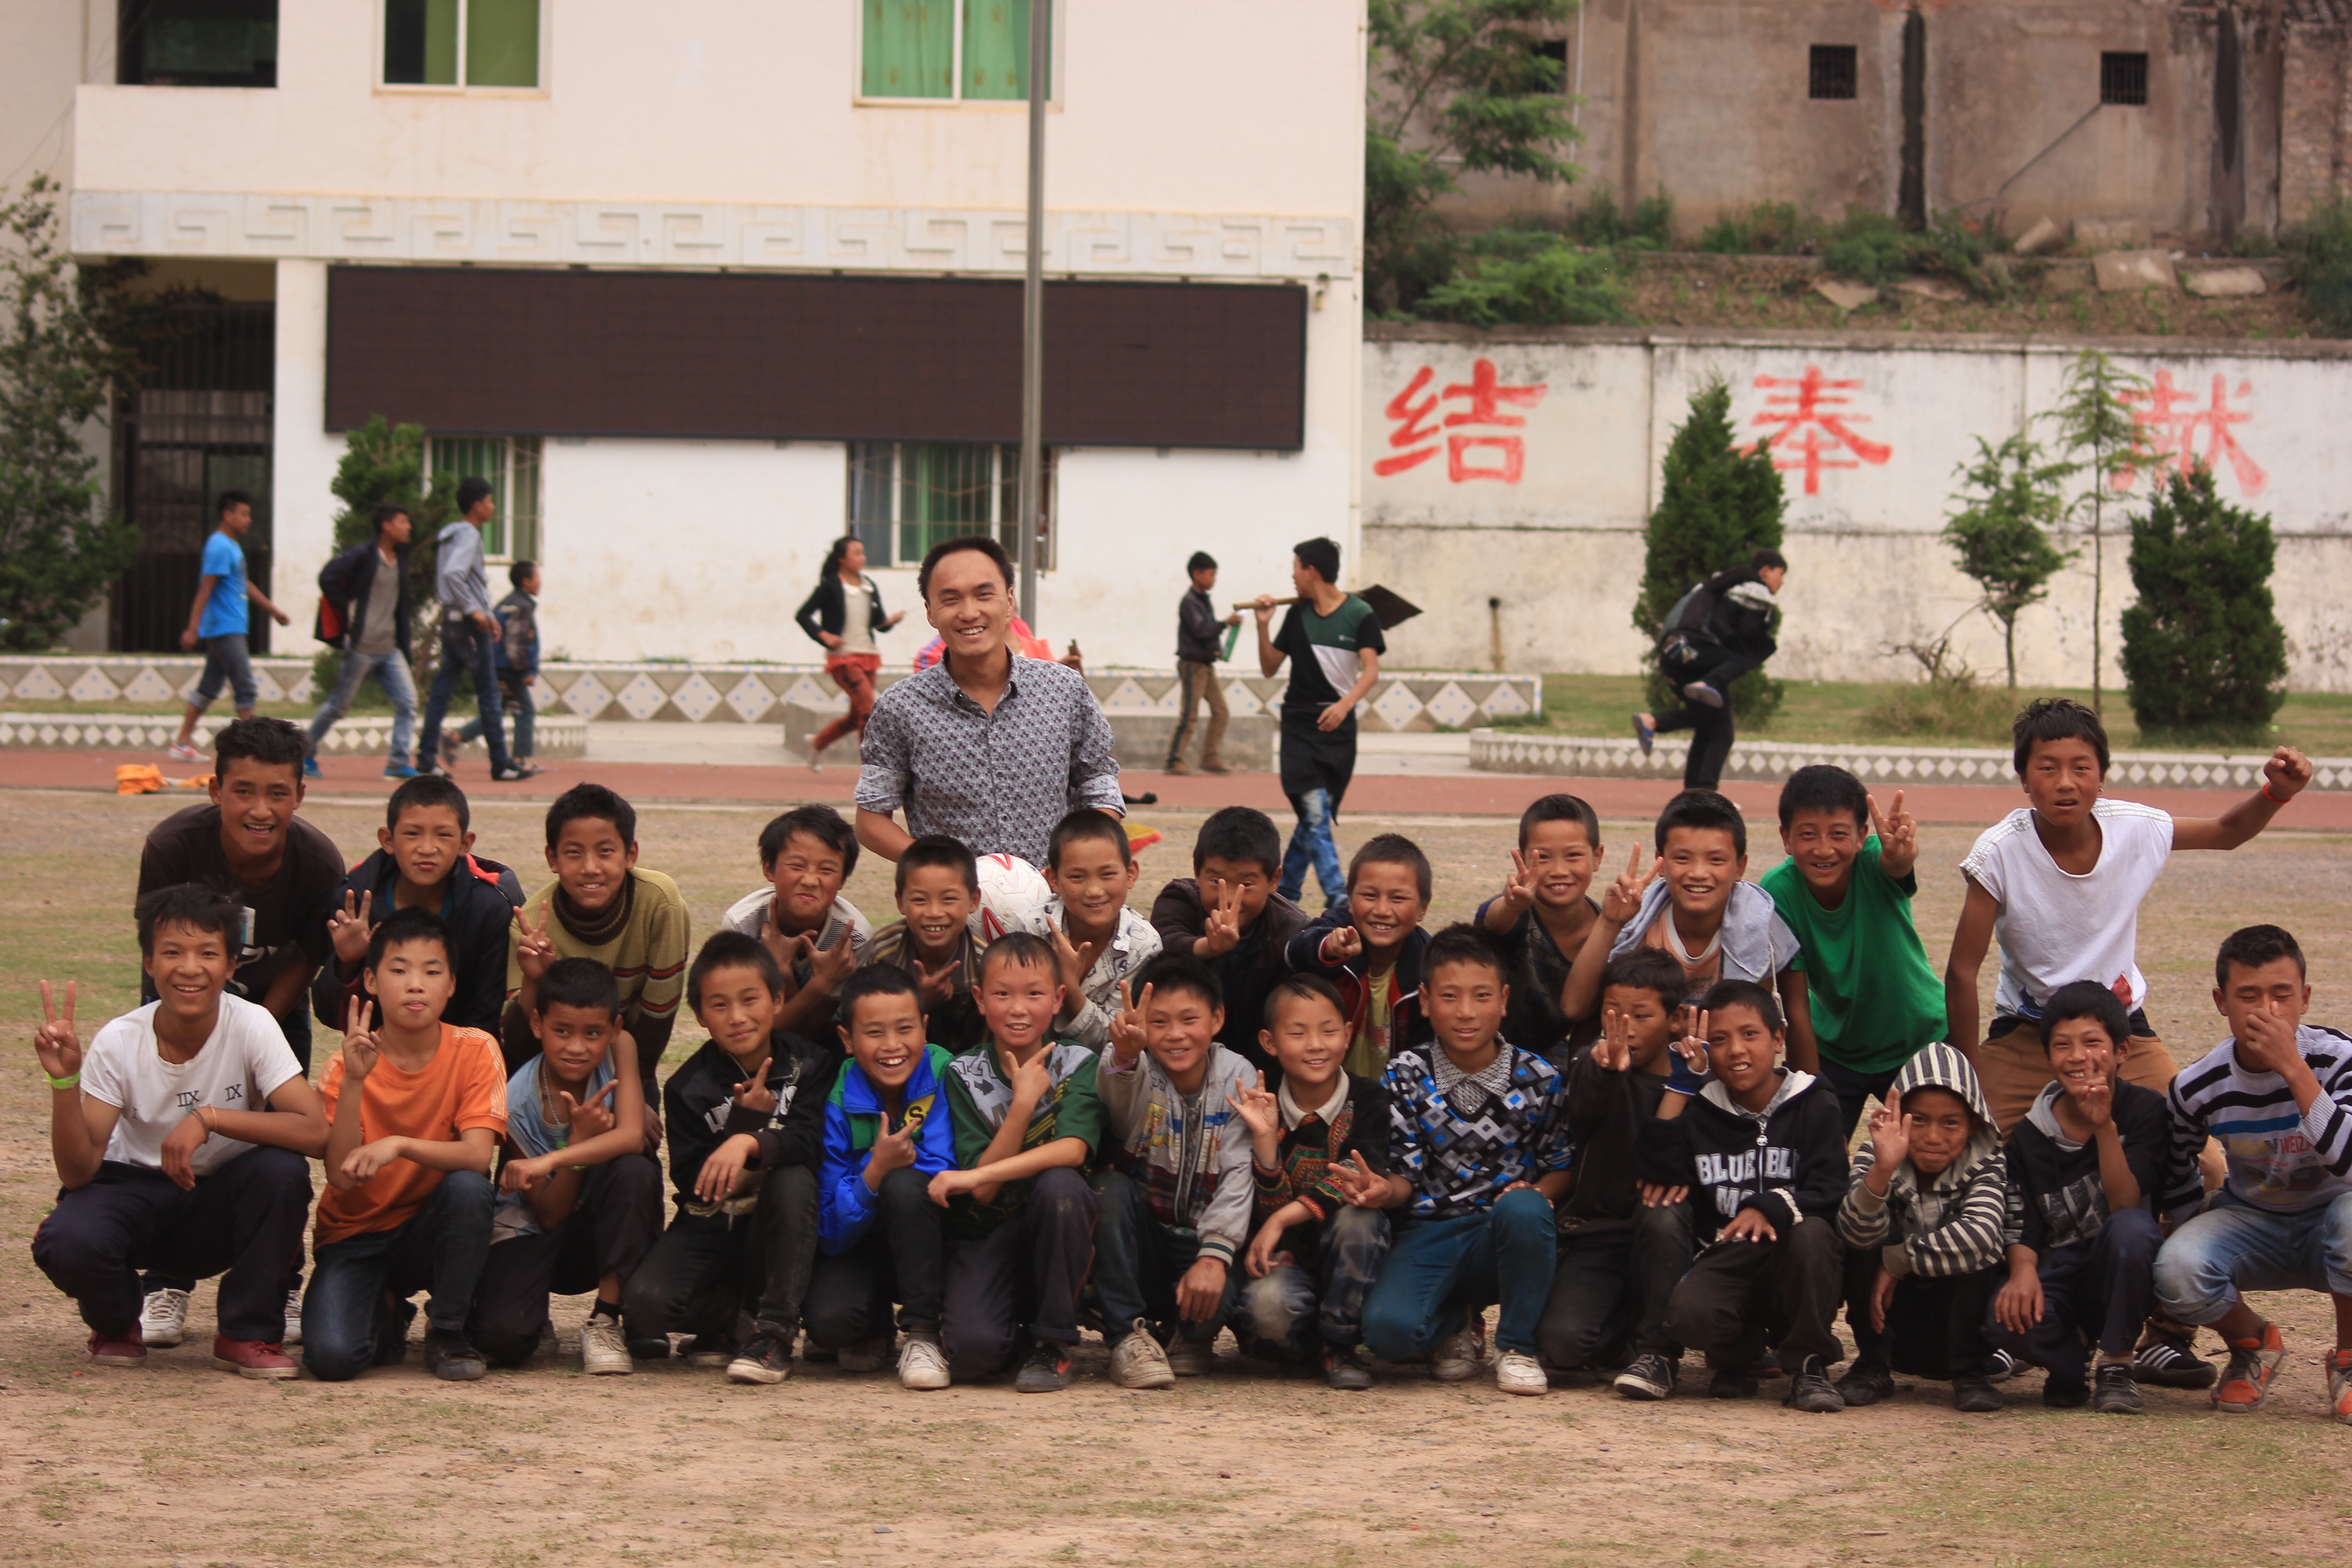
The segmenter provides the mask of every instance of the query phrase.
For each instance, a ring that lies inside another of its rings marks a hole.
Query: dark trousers
[[[1199,1258],[1202,1244],[1196,1232],[1163,1224],[1150,1213],[1144,1184],[1118,1172],[1108,1172],[1096,1178],[1100,1205],[1093,1233],[1097,1257],[1095,1280],[1106,1323],[1106,1337],[1116,1344],[1141,1318],[1163,1344],[1180,1334],[1200,1344],[1213,1343],[1234,1306],[1244,1277],[1238,1267],[1228,1267],[1223,1292],[1212,1317],[1204,1322],[1181,1321],[1177,1308],[1176,1285]]]
[[[1660,733],[1688,729],[1693,733],[1683,780],[1685,789],[1717,789],[1735,739],[1733,718],[1727,704],[1720,709],[1692,703],[1655,715],[1654,730]]]
[[[307,992],[284,1016],[277,1020],[304,1074],[309,1074],[311,1050],[311,1031]],[[159,1266],[147,1267],[139,1283],[142,1295],[168,1288],[192,1292],[197,1279],[195,1275]],[[285,1289],[290,1291],[300,1285],[302,1258],[298,1239]],[[142,1002],[157,999],[151,979],[143,984]]]
[[[1851,1138],[1867,1101],[1875,1096],[1883,1101],[1900,1067],[1870,1073],[1849,1068],[1822,1056],[1820,1076],[1837,1099],[1846,1137]]]
[[[1793,1226],[1783,1226],[1776,1241],[1716,1241],[1701,1251],[1670,1298],[1666,1331],[1680,1343],[1710,1355],[1718,1369],[1743,1373],[1757,1364],[1768,1344],[1779,1347],[1783,1363],[1812,1355],[1835,1363],[1843,1354],[1832,1331],[1842,1280],[1842,1248],[1832,1221],[1811,1215]]]
[[[470,674],[476,689],[481,728],[493,772],[504,772],[510,766],[494,660],[495,639],[467,620],[444,620],[439,661],[426,703],[417,754],[422,763],[437,766],[439,732],[461,677]]]
[[[2129,1355],[2155,1306],[2153,1270],[2162,1237],[2156,1219],[2142,1209],[2108,1215],[2099,1237],[2089,1244],[2051,1248],[2038,1256],[2037,1270],[2043,1294],[2043,1317],[2027,1334],[2016,1334],[1993,1322],[1989,1328],[1992,1343],[2047,1370],[2053,1384],[2079,1386],[2087,1380],[2089,1353],[2093,1349],[2116,1355]]]
[[[909,1332],[938,1332],[941,1321],[945,1275],[944,1210],[929,1197],[929,1176],[908,1166],[888,1173],[877,1195],[877,1214],[869,1229],[842,1254],[816,1258],[807,1294],[805,1315],[809,1336],[818,1347],[836,1351],[853,1348],[890,1332],[893,1303],[900,1304],[895,1326]]]
[[[1899,1278],[1887,1307],[1885,1331],[1871,1328],[1869,1301],[1880,1268],[1879,1248],[1853,1249],[1845,1261],[1848,1325],[1856,1342],[1856,1363],[1874,1363],[1906,1375],[1939,1381],[1982,1376],[1989,1371],[1991,1344],[1985,1330],[1991,1299],[2008,1274],[2004,1264],[1958,1277],[1911,1275]]]
[[[1364,1303],[1390,1250],[1391,1238],[1388,1215],[1382,1211],[1348,1205],[1335,1209],[1326,1220],[1293,1226],[1284,1233],[1282,1249],[1264,1277],[1243,1279],[1231,1310],[1235,1334],[1247,1352],[1265,1359],[1298,1363],[1313,1361],[1325,1348],[1342,1349],[1360,1344]]]
[[[794,1164],[770,1172],[762,1178],[755,1213],[742,1216],[677,1215],[625,1285],[624,1317],[632,1339],[675,1332],[716,1337],[732,1334],[741,1312],[751,1310],[757,1330],[789,1339],[798,1331],[816,1248],[818,1200],[815,1172]]]
[[[470,1320],[489,1244],[495,1190],[490,1179],[478,1172],[447,1173],[415,1215],[396,1227],[365,1233],[315,1247],[313,1273],[302,1303],[303,1365],[320,1382],[349,1381],[373,1363],[390,1335],[405,1335],[405,1300],[422,1289],[430,1290],[426,1317],[432,1329],[462,1334]]]
[[[1556,1265],[1556,1223],[1551,1202],[1531,1188],[1503,1194],[1486,1210],[1444,1217],[1405,1216],[1397,1221],[1391,1251],[1366,1301],[1363,1330],[1364,1347],[1381,1361],[1402,1363],[1429,1351],[1493,1303],[1500,1306],[1494,1343],[1498,1350],[1535,1354],[1536,1335]]]
[[[184,1190],[158,1170],[107,1161],[87,1185],[60,1194],[56,1206],[37,1230],[31,1249],[37,1267],[78,1305],[84,1323],[110,1336],[127,1332],[141,1319],[142,1267],[191,1279],[222,1274],[217,1308],[218,1333],[229,1339],[276,1344],[283,1340],[286,1293],[297,1277],[311,1192],[309,1161],[289,1150],[258,1145],[196,1180],[194,1190]]]
[[[956,1382],[974,1381],[1002,1373],[1020,1356],[1025,1339],[1075,1345],[1078,1340],[1076,1301],[1094,1258],[1097,1197],[1076,1170],[1063,1166],[1038,1175],[1023,1207],[982,1237],[951,1237],[948,1243],[941,1330],[942,1345]]]
[[[1555,1367],[1570,1370],[1616,1361],[1622,1354],[1651,1352],[1678,1360],[1683,1348],[1666,1330],[1666,1314],[1672,1293],[1691,1264],[1695,1247],[1694,1215],[1688,1201],[1670,1205],[1638,1206],[1630,1221],[1597,1227],[1589,1234],[1564,1230],[1558,1237],[1558,1262],[1536,1338],[1543,1358]]]
[[[604,1274],[617,1274],[625,1281],[642,1263],[661,1230],[663,1183],[658,1164],[649,1156],[630,1153],[586,1171],[572,1213],[555,1228],[492,1243],[482,1271],[469,1331],[473,1342],[493,1365],[518,1365],[530,1357],[547,1321],[550,1294],[576,1295],[595,1290]]]

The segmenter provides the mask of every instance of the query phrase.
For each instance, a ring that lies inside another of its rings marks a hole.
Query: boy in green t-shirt
[[[1835,766],[1817,765],[1800,769],[1785,784],[1779,805],[1781,840],[1788,858],[1759,879],[1784,921],[1800,942],[1822,1076],[1836,1097],[1849,1139],[1869,1097],[1884,1097],[1897,1072],[1922,1047],[1946,1037],[1946,1013],[1941,981],[1927,961],[1909,909],[1916,891],[1916,826],[1898,794],[1884,816],[1855,775]]]
[[[1300,898],[1311,865],[1329,907],[1340,903],[1346,891],[1332,825],[1352,777],[1358,740],[1355,710],[1375,683],[1385,645],[1380,622],[1368,602],[1338,588],[1339,546],[1321,537],[1302,542],[1294,550],[1293,576],[1297,597],[1278,633],[1269,631],[1276,601],[1262,595],[1255,603],[1261,674],[1271,678],[1287,658],[1291,674],[1280,706],[1281,784],[1298,820],[1281,867],[1280,892],[1294,902]]]

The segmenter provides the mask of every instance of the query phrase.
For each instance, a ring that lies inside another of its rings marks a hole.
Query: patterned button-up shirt
[[[992,714],[957,687],[944,662],[885,689],[871,714],[862,745],[856,806],[884,815],[904,807],[908,833],[951,835],[978,855],[1005,852],[1042,867],[1054,826],[1072,809],[1089,805],[1118,814],[1124,811],[1111,729],[1081,673],[1056,663],[1014,657],[1006,688]]]
[[[1544,1058],[1505,1043],[1496,1063],[1475,1076],[1461,1073],[1434,1041],[1395,1053],[1383,1079],[1391,1101],[1391,1168],[1412,1184],[1407,1211],[1416,1217],[1454,1217],[1485,1211],[1513,1182],[1528,1182],[1571,1167],[1572,1154],[1565,1111],[1565,1079]]]

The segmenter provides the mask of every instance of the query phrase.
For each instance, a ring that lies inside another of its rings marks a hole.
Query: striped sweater
[[[1351,1155],[1360,1155],[1364,1166],[1384,1175],[1388,1169],[1389,1102],[1385,1090],[1378,1082],[1345,1074],[1345,1099],[1340,1110],[1328,1121],[1318,1112],[1308,1110],[1295,1125],[1286,1122],[1277,1142],[1277,1167],[1270,1169],[1251,1158],[1255,1192],[1255,1224],[1262,1224],[1275,1212],[1295,1200],[1304,1205],[1319,1223],[1348,1202],[1328,1173],[1331,1163],[1346,1163]]]
[[[2008,1201],[2005,1163],[1993,1120],[1972,1068],[1952,1046],[1937,1042],[1926,1047],[1897,1073],[1887,1092],[1887,1102],[1897,1106],[1914,1090],[1936,1087],[1955,1094],[1969,1108],[1975,1129],[1958,1159],[1934,1176],[1924,1176],[1907,1158],[1892,1172],[1885,1196],[1873,1193],[1864,1180],[1874,1165],[1875,1146],[1866,1140],[1854,1156],[1848,1189],[1838,1213],[1840,1236],[1851,1249],[1879,1248],[1883,1268],[1893,1276],[1957,1277],[1988,1268],[2002,1259]]]
[[[593,942],[567,927],[559,910],[551,916],[550,908],[561,883],[550,882],[521,907],[519,924],[508,929],[507,1005],[501,1023],[509,1049],[530,1039],[529,1026],[516,1002],[523,979],[518,953],[521,929],[545,922],[558,958],[585,957],[602,963],[613,972],[621,998],[623,1025],[636,1044],[639,1066],[650,1090],[655,1072],[669,1043],[677,1019],[690,949],[690,919],[675,882],[664,873],[635,867],[630,870],[626,913],[609,934]]]
[[[2170,1181],[2162,1207],[2175,1221],[2197,1211],[2204,1201],[2196,1158],[2209,1136],[2219,1142],[2227,1159],[2226,1184],[2234,1197],[2253,1207],[2282,1214],[2307,1213],[2352,1190],[2352,1037],[2332,1028],[2305,1025],[2298,1030],[2298,1047],[2322,1091],[2307,1111],[2300,1110],[2284,1078],[2273,1072],[2249,1072],[2239,1064],[2232,1041],[2228,1039],[2175,1077],[2166,1093],[2171,1130]]]

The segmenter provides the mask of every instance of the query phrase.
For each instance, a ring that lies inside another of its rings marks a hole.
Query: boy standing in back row
[[[174,761],[194,763],[205,760],[193,742],[194,727],[226,683],[231,686],[237,718],[254,717],[258,693],[250,665],[248,646],[249,602],[284,626],[291,619],[247,579],[245,555],[239,542],[253,524],[252,497],[241,489],[222,490],[216,503],[217,529],[206,541],[202,555],[200,582],[180,644],[184,651],[204,647],[206,660],[200,680],[185,710],[177,737],[167,749]]]
[[[1220,621],[1210,597],[1217,580],[1218,563],[1204,552],[1195,552],[1186,565],[1192,585],[1180,605],[1177,653],[1179,712],[1171,736],[1165,771],[1175,775],[1193,772],[1182,757],[1199,702],[1206,700],[1210,715],[1202,747],[1201,772],[1220,774],[1231,771],[1222,759],[1221,749],[1231,714],[1215,667],[1225,652],[1222,628],[1240,626],[1243,612],[1237,610]]]
[[[1288,658],[1292,672],[1281,703],[1281,783],[1298,819],[1282,866],[1280,892],[1294,903],[1299,899],[1311,863],[1329,907],[1343,903],[1346,892],[1332,826],[1356,764],[1356,709],[1375,682],[1385,643],[1378,618],[1368,603],[1336,587],[1340,548],[1329,539],[1318,536],[1295,546],[1293,575],[1297,597],[1278,634],[1268,636],[1276,601],[1262,595],[1255,604],[1261,671],[1271,678]]]

